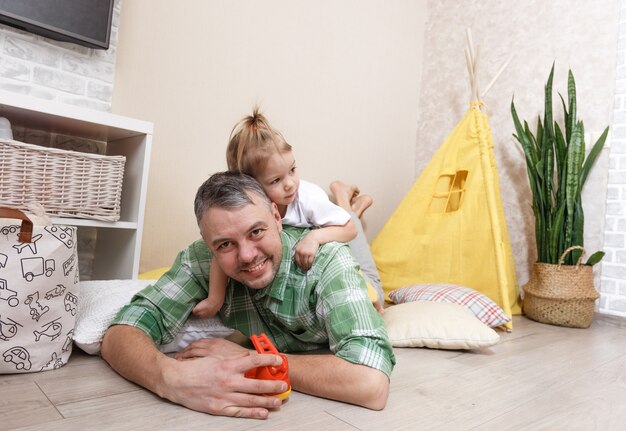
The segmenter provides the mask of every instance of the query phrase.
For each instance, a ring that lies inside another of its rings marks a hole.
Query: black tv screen
[[[103,49],[108,49],[109,45],[112,15],[115,0],[0,0],[0,22],[20,29],[56,40],[74,43],[92,48]]]

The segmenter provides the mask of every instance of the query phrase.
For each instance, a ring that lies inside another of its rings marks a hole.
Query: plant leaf
[[[556,264],[560,256],[559,250],[560,250],[559,246],[560,244],[561,234],[563,230],[564,217],[566,205],[564,201],[560,203],[560,204],[556,212],[554,219],[552,223],[552,229],[549,241],[549,255],[546,263]]]
[[[568,125],[569,125],[569,115],[567,107],[564,98],[559,92],[559,96],[561,100],[564,115],[565,133],[566,131],[565,137],[565,141],[569,143],[571,135],[570,137],[571,130]]]
[[[546,133],[544,133],[544,139],[542,153],[543,151],[543,164],[544,162],[543,171],[543,186],[544,206],[546,213],[553,212],[553,186],[554,164],[554,138]]]
[[[522,126],[519,119],[515,107],[513,99],[511,105],[511,111],[514,123],[515,128],[517,133],[516,137],[521,145],[524,152],[527,158],[534,164],[536,161],[534,157],[530,157],[534,151],[525,130]]]
[[[561,201],[561,197],[564,191],[565,181],[567,148],[560,126],[555,122],[555,142],[556,172],[555,185],[557,188],[556,198],[557,203]]]
[[[529,185],[533,195],[533,206],[537,206],[539,183],[536,170],[537,158],[535,147],[533,143],[534,138],[531,133],[526,122],[525,123],[525,127],[523,128],[519,119],[515,108],[514,101],[511,102],[511,111],[517,135],[514,135],[522,147],[526,160],[526,164],[529,181]]]
[[[604,146],[608,134],[609,128],[608,125],[600,137],[593,146],[584,163],[581,172],[580,184],[581,189],[585,183],[586,179],[598,156]]]
[[[576,98],[576,90],[574,77],[571,68],[568,72],[568,106],[569,110],[568,115],[568,120],[566,123],[566,127],[568,126],[572,133],[576,124],[577,105]]]
[[[577,245],[584,246],[584,214],[581,202],[580,192],[579,194],[576,203],[575,209],[571,243],[570,245]],[[568,255],[569,264],[575,264],[578,260],[583,251],[580,250],[574,250]]]
[[[544,128],[548,136],[548,141],[551,141],[553,136],[553,132],[552,128],[553,122],[552,97],[553,85],[553,78],[555,65],[554,61],[549,75],[548,80],[544,88],[545,94]]]
[[[581,161],[584,156],[581,150],[582,142],[582,135],[580,123],[577,123],[572,131],[571,141],[568,146],[567,157],[567,162],[566,185],[565,193],[567,217],[566,218],[565,245],[570,244],[572,239],[572,235],[574,227],[574,214],[576,202],[579,195],[579,185]]]
[[[605,255],[605,251],[597,251],[590,256],[585,264],[585,265],[589,265],[592,266],[601,261]]]
[[[542,157],[542,152],[544,140],[544,133],[543,128],[540,117],[538,117],[537,126],[536,138],[537,138],[536,144],[539,157]]]
[[[539,210],[536,205],[533,205],[533,212],[535,216],[535,234],[537,247],[538,257],[539,262],[546,262],[547,257],[545,236],[544,235],[545,231],[544,226],[544,220]]]

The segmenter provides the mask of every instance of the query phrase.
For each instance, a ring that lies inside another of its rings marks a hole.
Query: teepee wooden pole
[[[466,29],[466,41],[468,49],[469,49],[470,57],[473,63],[475,57],[474,54],[474,47],[470,29],[468,26]]]
[[[477,78],[478,66],[478,62],[480,54],[480,49],[479,51],[478,46],[475,52],[472,40],[471,31],[469,28],[466,28],[466,46],[465,53],[468,71],[470,82],[471,91],[470,102],[480,102],[480,93],[478,89]]]
[[[473,87],[475,92],[474,95],[474,99],[479,102],[481,101],[479,88],[478,87],[478,72],[480,56],[480,46],[476,46],[474,59],[473,64],[473,69],[474,85]]]
[[[484,91],[481,95],[481,99],[483,99],[486,95],[509,64],[512,60],[514,55],[512,54],[508,59],[501,67],[496,74],[489,83]]]
[[[467,63],[467,71],[469,75],[470,81],[470,102],[478,102],[478,91],[476,83],[476,74],[478,71],[476,63],[478,53],[474,53],[474,47],[472,43],[472,34],[469,28],[465,28],[465,34],[467,38],[465,45],[465,60]]]
[[[475,89],[474,91],[475,84],[474,71],[473,64],[470,51],[468,47],[465,50],[465,54],[470,82],[470,86],[471,90],[470,95],[470,101],[476,101],[474,97],[475,95]]]

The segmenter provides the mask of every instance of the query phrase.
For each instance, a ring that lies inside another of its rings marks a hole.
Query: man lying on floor
[[[105,335],[101,355],[117,372],[162,397],[192,409],[218,415],[258,418],[267,418],[270,409],[279,407],[282,402],[279,398],[262,394],[283,392],[288,389],[283,381],[245,379],[244,373],[251,368],[281,364],[280,356],[255,353],[225,339],[204,339],[191,344],[172,358],[160,352],[156,346],[170,342],[198,302],[207,297],[209,286],[208,277],[211,260],[215,259],[229,279],[225,301],[221,314],[225,324],[248,336],[265,332],[280,352],[287,353],[329,348],[334,354],[287,355],[292,388],[296,391],[376,409],[385,408],[389,391],[389,379],[395,360],[383,321],[368,297],[365,283],[347,245],[333,242],[322,245],[319,249],[312,268],[306,273],[294,263],[294,246],[309,230],[283,226],[275,204],[270,201],[257,181],[245,175],[230,173],[216,173],[198,189],[195,201],[196,216],[202,237],[180,253],[171,269],[153,285],[136,295],[131,303],[120,311]]]

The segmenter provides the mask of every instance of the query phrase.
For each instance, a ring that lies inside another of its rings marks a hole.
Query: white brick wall
[[[121,0],[116,0],[112,23],[110,46],[108,50],[98,50],[63,42],[59,42],[22,31],[0,24],[0,89],[55,101],[102,111],[110,111],[114,76],[118,28]]]
[[[621,5],[617,59],[616,88],[614,113],[610,145],[608,187],[605,223],[605,235],[604,248],[606,255],[602,263],[601,280],[601,297],[599,307],[599,313],[615,315],[626,317],[626,0],[621,0]]]

